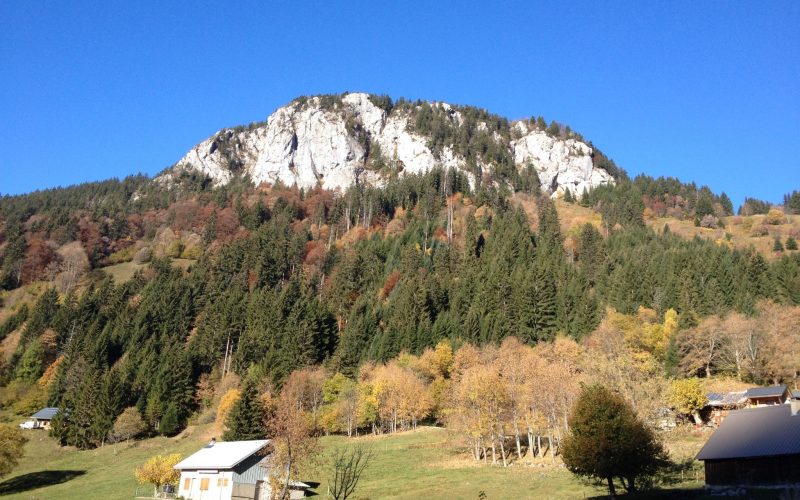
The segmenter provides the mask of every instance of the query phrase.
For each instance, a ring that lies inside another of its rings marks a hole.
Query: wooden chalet
[[[791,399],[792,394],[786,385],[769,387],[759,387],[750,389],[746,391],[745,396],[747,400],[748,407],[755,407],[782,404]]]
[[[696,459],[704,461],[706,486],[713,487],[763,486],[771,487],[800,487],[800,401],[794,400],[787,404],[775,404],[731,411],[699,452]]]

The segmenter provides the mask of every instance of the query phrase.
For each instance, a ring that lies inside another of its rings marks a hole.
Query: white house
[[[191,500],[265,500],[270,497],[269,479],[264,450],[269,440],[262,440],[219,442],[212,440],[208,445],[175,465],[175,469],[181,470],[181,474],[177,494]],[[309,485],[297,482],[291,482],[292,498],[302,497]]]
[[[19,425],[20,428],[25,429],[42,429],[49,430],[51,422],[58,412],[58,408],[52,407],[46,407],[34,414],[25,422]]]

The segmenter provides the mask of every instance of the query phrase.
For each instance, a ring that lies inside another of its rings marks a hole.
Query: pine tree
[[[264,422],[264,408],[262,407],[256,383],[250,377],[246,377],[243,386],[241,396],[232,409],[226,421],[227,430],[224,434],[224,439],[228,441],[260,439],[264,437],[265,433]]]
[[[163,416],[160,420],[158,430],[161,435],[170,436],[177,434],[181,427],[178,413],[179,413],[177,406],[173,403],[168,405],[166,410]]]
[[[726,193],[722,192],[719,198],[719,202],[723,209],[724,215],[728,216],[733,215],[733,205],[730,199]]]
[[[775,252],[782,252],[784,251],[784,247],[779,236],[775,236],[774,243],[772,249]]]
[[[790,250],[793,251],[798,249],[798,245],[796,239],[791,235],[787,237],[785,246],[786,250]]]

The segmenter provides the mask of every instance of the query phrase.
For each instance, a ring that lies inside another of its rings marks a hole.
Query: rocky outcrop
[[[375,104],[367,93],[351,93],[331,102],[318,97],[295,101],[275,111],[264,123],[244,128],[224,129],[196,146],[171,168],[158,177],[159,182],[169,183],[183,172],[196,173],[209,178],[214,185],[226,184],[237,173],[248,174],[255,183],[280,183],[307,188],[319,185],[328,189],[344,189],[358,181],[380,186],[388,176],[397,172],[422,173],[438,167],[465,169],[465,160],[446,146],[437,151],[431,149],[428,138],[414,131],[410,125],[411,113],[408,109],[393,109],[389,112]],[[523,121],[512,124],[514,140],[502,144],[510,149],[518,169],[530,164],[537,169],[543,187],[553,192],[560,192],[567,188],[576,194],[601,184],[614,182],[606,171],[592,167],[591,147],[574,139],[565,140],[553,138]],[[456,108],[443,103],[435,103],[457,127],[464,120]],[[375,168],[377,156],[381,157],[380,168]]]
[[[554,193],[562,194],[567,189],[577,196],[599,185],[613,183],[614,179],[607,171],[594,167],[592,159],[592,148],[577,139],[557,139],[540,130],[531,127],[525,122],[520,121],[512,125],[521,137],[511,142],[515,161],[518,166],[532,164],[537,170],[542,186]]]

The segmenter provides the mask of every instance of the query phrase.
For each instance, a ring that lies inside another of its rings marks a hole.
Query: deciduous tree
[[[629,404],[618,394],[599,385],[584,386],[570,418],[570,433],[565,440],[562,455],[567,468],[576,475],[598,478],[605,481],[612,497],[616,496],[614,480],[619,479],[627,491],[636,491],[638,478],[655,473],[665,462],[666,452],[652,431],[639,420]]]
[[[161,487],[167,484],[176,484],[180,478],[180,471],[173,469],[175,465],[182,460],[182,455],[177,454],[157,455],[152,457],[141,467],[135,469],[134,474],[137,480],[141,484],[154,484],[154,497],[156,497]]]

